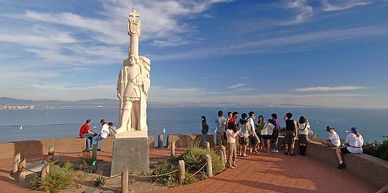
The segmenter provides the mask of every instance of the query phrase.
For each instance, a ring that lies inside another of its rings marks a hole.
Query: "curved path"
[[[338,170],[335,166],[331,166],[308,157],[298,156],[291,157],[278,153],[269,154],[261,153],[260,154],[247,157],[240,157],[237,162],[238,167],[235,169],[228,169],[224,172],[212,178],[193,184],[156,192],[181,193],[196,193],[200,192],[213,193],[218,193],[222,192],[229,193],[251,193],[255,192],[260,193],[262,192],[301,193],[371,193],[377,191],[376,188],[342,170]]]
[[[201,192],[212,193],[242,193],[246,192],[253,193],[269,192],[296,193],[371,193],[376,191],[376,188],[342,170],[338,170],[335,166],[331,166],[308,157],[297,156],[295,157],[286,156],[279,153],[269,154],[261,153],[258,155],[238,158],[237,165],[239,166],[235,169],[228,169],[222,173],[212,178],[193,184],[170,189],[155,191],[155,192],[178,193],[197,193]],[[26,188],[22,187],[8,178],[10,172],[12,168],[12,159],[0,160],[0,193],[39,192]],[[161,157],[165,157],[170,154],[170,150],[166,149],[150,149],[150,158]],[[107,160],[110,160],[110,154],[102,152],[98,155]],[[76,160],[79,155],[73,155]],[[177,154],[183,151],[177,150]],[[31,162],[35,159],[29,159]]]

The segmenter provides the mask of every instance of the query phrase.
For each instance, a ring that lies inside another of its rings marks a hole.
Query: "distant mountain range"
[[[34,106],[34,108],[76,108],[83,107],[87,108],[100,107],[110,107],[114,108],[118,107],[118,100],[110,99],[95,99],[83,100],[71,101],[49,100],[29,100],[17,99],[6,97],[0,97],[0,106]]]

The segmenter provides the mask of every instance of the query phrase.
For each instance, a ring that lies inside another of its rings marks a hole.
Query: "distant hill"
[[[83,100],[71,101],[49,100],[28,100],[18,99],[6,97],[0,97],[0,104],[1,106],[12,105],[32,105],[36,107],[34,108],[80,108],[87,107],[85,108],[101,107],[111,107],[115,108],[118,107],[118,100],[110,99],[95,99]]]

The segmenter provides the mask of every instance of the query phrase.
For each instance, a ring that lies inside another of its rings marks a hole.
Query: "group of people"
[[[93,147],[93,146],[97,144],[97,148],[99,152],[101,149],[101,145],[100,141],[107,138],[109,135],[113,135],[116,133],[116,129],[113,125],[113,122],[105,123],[107,122],[103,119],[100,120],[101,128],[100,132],[98,133],[92,130],[90,126],[92,121],[90,120],[92,119],[87,119],[84,124],[80,127],[79,136],[79,137],[88,139],[87,140],[87,151],[92,151]]]
[[[328,125],[326,129],[329,133],[328,139],[322,140],[322,144],[327,145],[327,146],[336,148],[336,155],[338,159],[339,162],[337,168],[340,169],[345,169],[346,167],[343,157],[344,154],[353,153],[363,153],[363,149],[362,147],[364,143],[364,141],[363,137],[360,133],[357,128],[353,127],[351,128],[351,132],[346,136],[345,141],[345,146],[342,147],[339,135],[335,132],[335,129],[329,126]]]
[[[223,111],[219,111],[215,121],[217,126],[217,134],[216,139],[218,145],[227,145],[227,163],[228,167],[233,169],[237,167],[236,162],[237,155],[242,156],[248,156],[248,154],[255,154],[261,150],[267,153],[274,152],[278,152],[278,144],[281,127],[276,113],[271,114],[271,116],[266,122],[262,114],[258,116],[257,121],[255,121],[256,117],[254,112],[242,113],[239,120],[239,112],[228,112],[227,117],[224,117]],[[285,155],[295,156],[295,143],[298,142],[299,152],[300,155],[305,155],[308,143],[313,133],[313,131],[307,118],[303,116],[300,116],[298,121],[294,119],[292,113],[287,113],[284,117],[285,126],[284,137],[284,143]],[[348,153],[362,153],[363,138],[356,128],[353,127],[350,134],[346,138],[346,147],[340,148],[341,143],[338,134],[333,130],[335,129],[328,126],[326,130],[329,132],[329,138],[321,142],[327,146],[339,148],[336,151],[339,162],[338,168],[342,169],[346,167],[342,155]],[[202,134],[206,135],[208,131],[209,127],[206,121],[206,117],[202,115]],[[238,153],[236,143],[239,143],[240,147]]]

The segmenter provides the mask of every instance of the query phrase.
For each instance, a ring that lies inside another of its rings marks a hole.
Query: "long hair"
[[[258,118],[258,123],[265,123],[264,122],[264,117],[261,115],[259,115]],[[261,119],[260,120],[260,118],[261,118]],[[260,122],[260,121],[261,121],[262,122]]]

